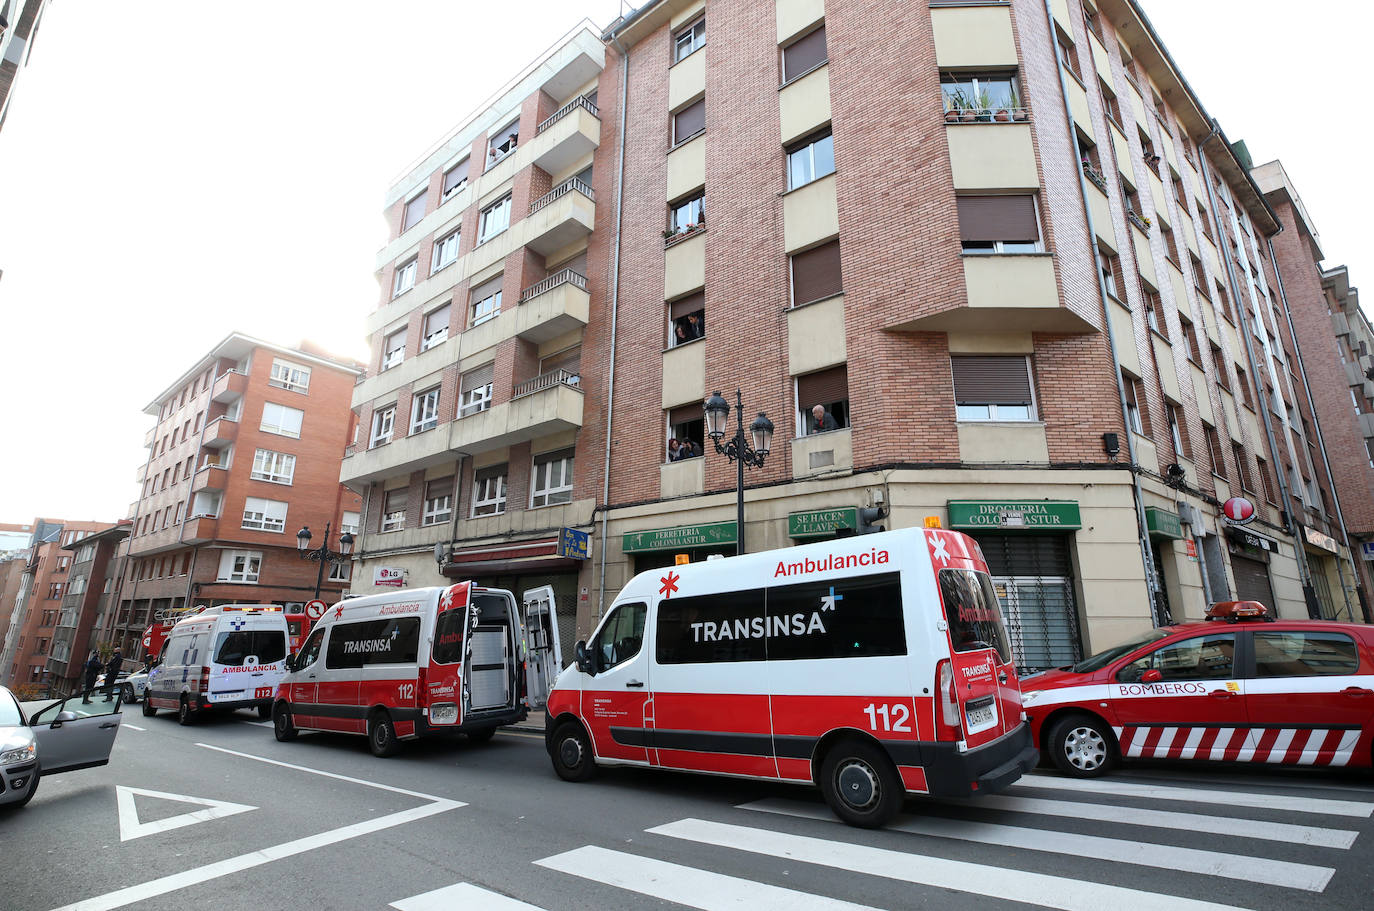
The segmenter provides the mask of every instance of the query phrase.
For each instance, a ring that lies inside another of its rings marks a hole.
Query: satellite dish
[[[448,545],[442,542],[436,544],[434,550],[434,557],[437,563],[442,566],[446,563],[448,556]]]

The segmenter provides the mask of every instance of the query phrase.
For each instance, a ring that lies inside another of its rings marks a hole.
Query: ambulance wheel
[[[875,744],[855,739],[837,744],[826,756],[821,765],[820,787],[827,803],[841,820],[856,827],[874,828],[883,826],[900,812],[905,795],[900,777],[890,758]]]
[[[467,731],[466,734],[469,741],[473,743],[484,743],[491,740],[496,732],[496,727],[485,727]]]
[[[272,718],[273,712],[271,704],[262,704],[257,707],[258,716],[260,720],[268,720]]]
[[[183,696],[179,703],[177,720],[180,725],[189,725],[193,723],[195,714],[192,710],[189,701]]]
[[[274,734],[277,741],[284,742],[295,740],[298,734],[294,726],[290,711],[285,703],[278,703],[272,710],[274,726]]]
[[[1066,716],[1058,720],[1050,730],[1046,742],[1046,747],[1055,766],[1062,772],[1072,777],[1089,778],[1102,776],[1116,764],[1116,743],[1112,734],[1101,721],[1086,715],[1079,714]]]
[[[565,781],[578,782],[589,780],[596,774],[597,768],[590,742],[581,725],[574,721],[566,721],[555,730],[551,742],[551,757],[556,773]]]
[[[142,704],[142,714],[146,717],[152,717],[156,715],[157,709],[152,705],[149,693],[145,691],[145,693]]]
[[[394,755],[400,750],[400,743],[396,736],[393,723],[387,714],[383,711],[376,711],[369,720],[367,733],[369,746],[374,756],[381,757],[389,757]]]
[[[122,699],[124,703],[131,704],[136,702],[137,698],[133,686],[129,684],[125,684],[122,688]]]

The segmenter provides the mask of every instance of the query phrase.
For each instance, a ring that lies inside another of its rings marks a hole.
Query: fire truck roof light
[[[1217,602],[1210,607],[1206,614],[1207,620],[1225,620],[1229,622],[1236,622],[1242,619],[1263,619],[1270,620],[1274,619],[1268,610],[1261,602],[1250,600]]]

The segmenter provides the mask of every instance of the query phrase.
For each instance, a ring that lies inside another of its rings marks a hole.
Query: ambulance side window
[[[1172,643],[1148,653],[1122,668],[1117,674],[1117,682],[1138,682],[1146,670],[1158,670],[1163,680],[1227,679],[1234,676],[1235,633],[1197,636]]]
[[[462,660],[462,639],[468,613],[467,608],[459,608],[440,613],[436,622],[431,656],[434,662],[440,664],[452,664]]]
[[[597,662],[599,672],[605,671],[637,655],[641,649],[647,610],[647,604],[637,602],[618,605],[589,646]]]
[[[295,664],[295,669],[300,670],[313,664],[318,658],[323,638],[327,627],[320,627],[313,631],[301,649]]]

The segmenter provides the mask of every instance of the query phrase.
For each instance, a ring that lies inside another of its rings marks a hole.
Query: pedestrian
[[[812,419],[808,424],[808,434],[812,434],[837,430],[839,426],[834,418],[822,405],[818,404],[811,409]]]
[[[88,705],[91,701],[90,696],[103,665],[96,650],[91,650],[89,658],[84,664],[85,676],[85,689],[82,702]]]
[[[116,646],[105,669],[105,702],[112,701],[117,684],[117,678],[122,668],[122,656],[120,648]]]
[[[676,438],[670,438],[668,442],[668,450],[667,461],[674,462],[681,459],[681,446],[679,442]]]

